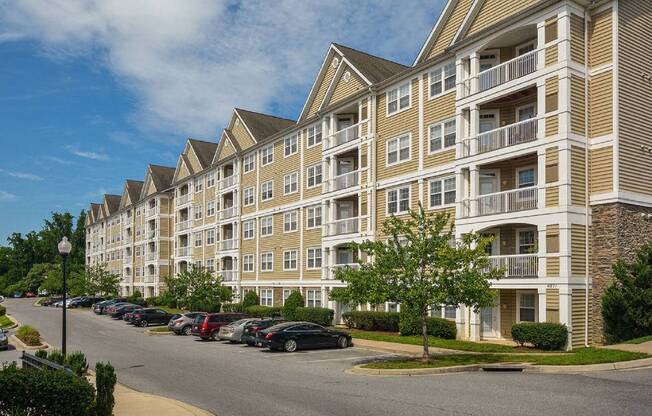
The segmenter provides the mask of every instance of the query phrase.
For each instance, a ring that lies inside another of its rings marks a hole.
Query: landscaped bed
[[[10,327],[14,325],[14,322],[9,319],[6,315],[0,315],[0,329]]]
[[[156,333],[171,333],[170,329],[166,326],[164,327],[160,327],[152,328],[148,329],[149,332]]]
[[[377,369],[404,369],[437,368],[476,364],[509,363],[528,363],[536,365],[583,365],[609,363],[649,358],[648,354],[608,349],[590,348],[581,348],[565,354],[545,355],[511,354],[456,354],[437,356],[426,362],[419,359],[392,360],[388,361],[375,362],[363,365],[362,368]]]

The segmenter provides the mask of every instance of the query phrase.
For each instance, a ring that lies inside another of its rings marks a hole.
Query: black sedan
[[[131,304],[126,304],[119,307],[114,311],[109,314],[112,318],[117,319],[123,319],[124,315],[137,309],[142,309],[142,307],[137,305]]]
[[[293,352],[299,349],[322,348],[334,347],[345,348],[352,346],[351,336],[346,332],[325,328],[319,325],[307,322],[285,322],[257,332],[256,337],[256,346],[261,347],[266,347],[272,350],[282,350],[288,352]]]
[[[259,320],[245,325],[243,329],[243,334],[241,340],[245,343],[250,346],[255,346],[256,340],[256,334],[260,331],[279,324],[284,322],[281,318],[264,318]]]
[[[162,309],[150,308],[146,308],[134,312],[131,319],[131,323],[137,326],[146,327],[151,324],[158,325],[167,325],[173,315],[168,313]]]

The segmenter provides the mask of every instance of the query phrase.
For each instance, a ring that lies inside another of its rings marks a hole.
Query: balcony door
[[[339,131],[351,126],[354,125],[354,115],[341,115],[337,116],[337,123],[336,130]]]
[[[501,147],[500,139],[500,135],[496,134],[483,134],[494,130],[499,127],[499,112],[494,110],[495,111],[482,111],[479,116],[479,135],[478,151],[482,153],[500,148]]]
[[[342,201],[337,204],[339,205],[338,206],[337,219],[343,219],[350,218],[354,217],[354,202],[352,201]]]
[[[498,170],[488,170],[480,172],[479,183],[479,196],[494,194],[500,192],[500,175]],[[484,215],[501,212],[500,201],[499,197],[478,197],[479,204],[478,209],[480,215]]]
[[[355,163],[353,158],[352,157],[348,157],[346,158],[339,158],[338,160],[337,171],[337,176],[346,174],[355,171],[354,167]]]
[[[481,331],[480,335],[481,339],[485,339],[500,338],[500,323],[499,325],[500,317],[500,302],[499,295],[496,299],[496,304],[491,307],[485,307],[480,309],[480,326]]]

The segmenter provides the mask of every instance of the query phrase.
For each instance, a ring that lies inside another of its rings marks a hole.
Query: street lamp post
[[[66,319],[67,285],[67,273],[66,266],[67,258],[70,252],[71,252],[72,246],[67,237],[64,236],[61,241],[58,245],[58,250],[62,258],[63,284],[62,324],[62,354],[66,357]]]

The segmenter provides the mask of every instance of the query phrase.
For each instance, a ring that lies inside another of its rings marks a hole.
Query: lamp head
[[[63,256],[66,256],[71,252],[72,246],[67,237],[64,236],[58,245],[58,249],[59,253]]]

